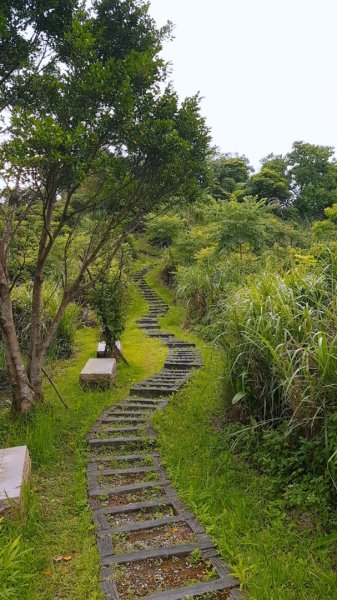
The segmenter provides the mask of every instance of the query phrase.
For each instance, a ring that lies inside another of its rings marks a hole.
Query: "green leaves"
[[[234,405],[241,401],[242,399],[246,397],[246,392],[242,391],[241,391],[237,393],[236,393],[234,397],[232,399],[232,405]]]

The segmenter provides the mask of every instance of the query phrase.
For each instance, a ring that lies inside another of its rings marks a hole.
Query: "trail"
[[[152,413],[164,409],[170,396],[181,388],[193,375],[194,369],[202,367],[201,355],[193,344],[176,339],[174,335],[161,331],[158,320],[169,308],[145,282],[146,268],[136,278],[139,287],[150,308],[149,313],[136,323],[150,336],[162,339],[168,348],[168,355],[163,369],[157,374],[133,386],[128,397],[102,414],[90,432],[88,438],[92,454],[88,468],[88,485],[89,499],[97,529],[97,539],[101,562],[101,582],[104,598],[108,600],[132,600],[138,598],[157,600],[179,600],[185,598],[203,598],[211,600],[236,600],[242,597],[237,581],[220,558],[212,541],[193,514],[186,508],[171,485],[156,449],[156,436],[151,424]]]

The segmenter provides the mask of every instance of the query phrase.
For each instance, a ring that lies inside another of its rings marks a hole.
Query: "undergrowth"
[[[212,345],[198,341],[203,356],[204,366],[186,387],[176,394],[164,412],[156,417],[156,426],[162,455],[174,484],[190,509],[195,512],[218,546],[221,555],[241,582],[249,600],[316,600],[320,598],[328,600],[337,597],[336,560],[334,546],[325,544],[325,535],[316,512],[309,510],[305,513],[287,507],[287,499],[281,495],[273,477],[257,471],[248,461],[241,448],[233,447],[232,440],[233,426],[224,421],[223,408],[225,394],[224,365],[225,357],[223,352]],[[162,321],[167,330],[182,334],[178,324],[185,318],[183,309],[175,305]],[[172,294],[155,280],[158,273],[152,272],[147,278],[166,301],[170,301]],[[198,340],[185,329],[183,336],[187,339]]]

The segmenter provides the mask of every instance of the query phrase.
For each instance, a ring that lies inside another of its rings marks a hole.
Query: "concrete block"
[[[113,356],[111,353],[112,352],[105,354],[106,345],[105,341],[101,341],[103,342],[99,342],[97,349],[96,357],[99,358],[105,358]],[[121,353],[122,347],[121,342],[117,340],[116,345],[116,346]]]
[[[6,514],[11,515],[15,508],[23,510],[23,486],[29,480],[31,469],[31,463],[28,450],[26,446],[19,446],[10,448],[0,449],[0,514]]]
[[[110,387],[114,378],[116,369],[116,360],[113,358],[90,358],[81,372],[80,377],[80,383],[85,387]]]

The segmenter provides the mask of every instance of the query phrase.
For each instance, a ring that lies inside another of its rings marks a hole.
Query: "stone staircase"
[[[168,348],[168,355],[162,371],[133,386],[128,397],[102,414],[88,435],[91,455],[87,473],[89,499],[97,532],[97,538],[101,561],[101,582],[104,598],[108,600],[131,600],[140,598],[148,600],[180,600],[184,598],[196,598],[208,600],[242,599],[238,582],[220,558],[211,539],[192,513],[187,509],[172,486],[162,465],[156,446],[156,436],[150,422],[154,412],[164,409],[170,396],[181,388],[193,375],[193,370],[202,367],[201,356],[194,344],[177,339],[171,334],[162,332],[158,320],[169,308],[145,282],[145,270],[135,278],[144,297],[149,305],[149,314],[136,322],[149,336],[161,338]]]

